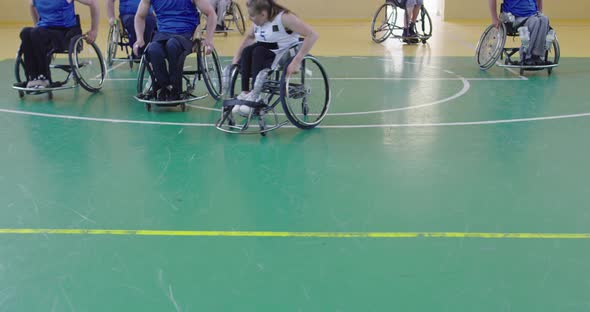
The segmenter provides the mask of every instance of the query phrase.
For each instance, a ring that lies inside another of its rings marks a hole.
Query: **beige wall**
[[[282,4],[286,6],[304,18],[336,18],[369,19],[381,3],[385,2],[382,0],[277,0]],[[445,2],[436,5],[443,9],[445,19],[473,19],[488,18],[487,5],[487,0],[425,0],[427,7],[431,7],[436,2]],[[590,10],[590,0],[545,0],[545,11],[551,18],[566,19],[588,19]],[[28,4],[29,0],[0,0],[0,22],[29,22]],[[84,21],[88,21],[88,9],[82,5],[78,4],[77,9]],[[100,20],[105,21],[105,7],[104,0],[99,0],[102,15]],[[241,5],[245,9],[245,0],[237,0]]]
[[[551,18],[558,19],[590,19],[590,0],[571,0],[567,1],[563,0],[544,0],[544,13]],[[445,0],[444,13],[445,20],[460,19],[474,19],[489,18],[488,0]],[[502,2],[502,0],[497,0],[498,4]]]
[[[383,0],[285,0],[279,0],[278,2],[286,6],[303,18],[349,18],[370,19],[378,6],[384,2]],[[29,22],[28,4],[29,0],[0,0],[0,22]],[[77,11],[81,16],[85,22],[89,16],[87,7],[77,4]],[[104,0],[99,0],[101,11],[101,20],[105,22],[105,4]],[[245,0],[238,0],[244,10],[245,8]]]

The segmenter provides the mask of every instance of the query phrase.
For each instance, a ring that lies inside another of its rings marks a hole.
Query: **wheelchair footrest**
[[[40,94],[48,92],[76,88],[77,86],[78,85],[67,86],[63,86],[67,84],[65,83],[67,82],[57,82],[51,83],[48,87],[42,88],[37,87],[37,88],[26,88],[27,82],[20,82],[22,83],[17,83],[13,84],[12,88],[19,91],[29,92],[35,94]]]
[[[163,100],[159,100],[153,97],[146,96],[145,94],[139,94],[134,97],[137,101],[148,104],[153,104],[159,106],[177,106],[186,103],[195,101],[206,98],[208,95],[199,96],[195,96],[191,94],[182,94],[180,99],[167,101]]]
[[[235,99],[229,99],[223,101],[223,106],[226,107],[231,107],[239,105],[242,105],[254,108],[259,108],[268,106],[265,103],[261,102],[256,102],[243,100]]]

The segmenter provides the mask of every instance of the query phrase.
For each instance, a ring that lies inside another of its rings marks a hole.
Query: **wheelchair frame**
[[[186,103],[196,101],[204,98],[210,95],[216,100],[220,99],[222,90],[221,69],[219,58],[216,50],[213,50],[209,56],[205,54],[205,47],[202,43],[200,38],[193,39],[193,48],[186,56],[183,64],[183,68],[188,58],[193,54],[197,54],[197,70],[189,70],[183,69],[182,78],[183,83],[186,87],[181,94],[181,99],[174,101],[161,101],[153,99],[145,99],[144,97],[149,95],[154,92],[153,88],[153,75],[152,70],[145,58],[145,54],[142,56],[138,72],[137,89],[138,95],[134,96],[136,100],[145,104],[147,111],[152,111],[152,105],[165,107],[176,106],[180,106],[182,111],[186,111]],[[201,96],[194,95],[193,92],[195,91],[198,80],[204,80],[207,89],[209,93]],[[217,73],[217,77],[211,77],[208,69],[213,67],[213,71]],[[212,64],[209,64],[208,58],[210,55],[212,59]],[[215,79],[218,84],[217,89],[214,84]],[[149,77],[144,77],[147,72]]]
[[[242,36],[246,31],[246,23],[240,5],[236,1],[232,0],[228,5],[224,19],[224,23],[228,29],[221,31],[215,31],[216,34],[222,34],[226,36],[231,32],[239,32]],[[201,25],[206,25],[206,21],[203,20],[205,15],[201,13]],[[235,29],[231,27],[232,23],[235,27]],[[206,30],[204,27],[202,31]]]
[[[498,67],[519,69],[519,75],[524,75],[525,71],[535,71],[546,70],[550,76],[555,68],[559,66],[560,53],[560,48],[557,36],[553,42],[552,47],[545,52],[545,60],[547,61],[552,57],[551,64],[543,65],[525,65],[523,60],[513,61],[512,59],[516,54],[520,54],[520,47],[506,47],[506,42],[509,37],[514,38],[519,37],[518,30],[515,30],[513,26],[506,24],[511,22],[501,23],[498,29],[493,25],[488,26],[481,37],[476,48],[476,60],[481,70],[487,70],[497,64]],[[487,59],[482,59],[489,50],[493,49]],[[504,60],[503,64],[499,63],[498,60]]]
[[[314,56],[306,55],[302,61],[302,67],[299,72],[302,76],[303,84],[291,84],[286,72],[300,45],[288,49],[282,56],[277,57],[271,68],[261,71],[256,79],[256,83],[261,85],[260,94],[264,94],[261,101],[257,102],[244,101],[236,99],[236,84],[239,73],[237,64],[227,69],[225,75],[227,79],[231,78],[231,83],[224,83],[229,87],[223,95],[230,95],[229,99],[224,100],[221,116],[216,125],[217,129],[227,133],[238,134],[258,134],[265,136],[267,132],[278,129],[290,122],[300,129],[312,129],[319,125],[328,113],[331,100],[331,93],[329,79],[324,68]],[[313,62],[321,73],[325,88],[324,101],[321,111],[317,114],[309,114],[309,106],[305,97],[312,92],[305,84],[306,62]],[[298,118],[296,113],[292,111],[288,102],[288,98],[295,99],[303,98],[302,109],[302,114],[306,117],[313,115],[319,116],[312,122],[307,122]],[[244,124],[237,125],[232,112],[235,105],[244,105],[251,108],[248,115],[244,119]],[[281,103],[288,121],[280,122],[275,108]],[[249,131],[253,119],[258,119],[259,131]],[[273,123],[268,126],[266,116],[270,114]]]
[[[13,85],[13,89],[17,90],[20,98],[26,94],[37,95],[47,93],[51,100],[53,97],[53,92],[62,90],[76,88],[81,85],[85,90],[94,93],[100,91],[106,77],[106,68],[102,54],[99,48],[95,43],[89,44],[85,42],[86,35],[76,35],[70,39],[68,50],[61,50],[53,49],[48,52],[47,57],[51,60],[55,59],[55,54],[67,54],[68,58],[69,64],[54,64],[50,63],[50,70],[55,69],[62,70],[67,73],[65,80],[61,81],[53,81],[53,75],[49,76],[50,87],[44,88],[26,88],[25,84],[27,81],[26,77],[21,77],[21,71],[25,73],[24,66],[25,68],[22,49],[19,48],[14,68],[15,76],[17,83]],[[93,61],[87,62],[81,62],[78,56],[83,50],[85,44],[95,52],[101,69],[100,77],[83,77],[80,69],[87,65],[91,65]],[[98,86],[92,85],[86,80],[98,80]],[[74,85],[66,86],[71,78],[74,81]]]
[[[378,8],[373,17],[371,25],[371,38],[376,43],[381,43],[391,37],[401,40],[407,39],[416,41],[408,41],[408,43],[417,43],[421,41],[424,45],[432,36],[432,20],[425,6],[422,4],[420,12],[416,21],[416,26],[420,25],[420,29],[417,29],[418,37],[403,37],[403,32],[404,26],[397,26],[398,16],[398,8],[404,12],[404,20],[406,17],[406,9],[401,7],[401,4],[396,0],[385,0],[387,1]],[[385,10],[386,20],[382,21],[378,26],[377,21],[382,10]],[[388,9],[392,12],[391,15],[388,15]],[[378,35],[379,31],[384,33],[382,35]]]
[[[134,62],[138,62],[141,61],[133,56],[133,49],[129,43],[129,37],[127,32],[121,20],[117,18],[112,26],[110,26],[108,35],[107,40],[107,66],[110,67],[112,66],[114,62],[129,62],[129,66],[132,70]],[[127,54],[127,58],[117,58],[117,50],[123,51]]]

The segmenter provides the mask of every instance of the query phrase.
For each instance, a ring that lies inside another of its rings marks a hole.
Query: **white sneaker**
[[[235,105],[232,110],[233,115],[234,114],[238,114],[243,117],[248,117],[249,115],[250,107],[249,107],[245,105]],[[236,99],[241,100],[248,100],[249,94],[251,94],[247,92],[243,92],[238,95]]]
[[[248,117],[252,108],[246,105],[235,105],[232,110],[233,115],[234,114],[238,114],[243,117]]]

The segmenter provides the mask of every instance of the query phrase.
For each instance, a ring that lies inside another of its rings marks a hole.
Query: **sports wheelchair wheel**
[[[427,40],[432,36],[432,21],[430,16],[427,10],[424,6],[422,6],[416,22],[417,27],[421,27],[418,29],[418,33],[421,38],[422,44],[426,44]]]
[[[287,77],[287,71],[288,65],[284,66],[280,86],[280,97],[284,111],[289,121],[299,128],[304,129],[310,129],[319,125],[326,115],[330,106],[331,95],[328,77],[324,68],[315,57],[308,55],[303,58],[299,72],[294,73],[291,77]],[[290,64],[292,60],[285,64]]]
[[[15,79],[17,83],[22,83],[26,81],[27,80],[26,75],[24,62],[23,57],[23,52],[19,49],[16,60],[14,68]],[[25,94],[24,91],[19,90],[18,93],[20,98],[23,98]]]
[[[387,39],[388,39],[394,29],[397,18],[397,9],[391,2],[386,2],[377,10],[373,17],[371,25],[371,36],[372,40],[376,43],[381,43]]]
[[[220,63],[218,55],[215,49],[210,54],[206,54],[206,49],[205,45],[199,44],[198,59],[198,64],[204,81],[206,86],[209,93],[215,100],[219,100],[221,98],[222,86],[222,76]]]
[[[147,66],[149,66],[144,54],[141,59],[140,64],[138,71],[138,77],[137,84],[136,88],[137,94],[146,94],[152,91],[152,78],[148,69]],[[150,109],[147,110],[150,111]],[[147,109],[147,104],[146,107]],[[151,104],[150,107],[151,109]]]
[[[507,35],[506,32],[506,28],[504,24],[500,24],[500,28],[497,28],[493,25],[491,25],[485,30],[480,39],[476,48],[476,60],[481,70],[486,70],[492,67],[502,55],[506,40]]]
[[[556,38],[553,43],[552,48],[549,49],[546,53],[545,59],[548,61],[552,62],[554,64],[559,64],[560,56],[560,48],[558,40]],[[549,67],[548,69],[547,67],[548,75],[551,75],[553,71],[554,67]]]
[[[229,12],[227,12],[231,14],[232,20],[240,34],[242,35],[245,33],[246,29],[245,21],[240,7],[236,2],[232,1],[230,5]]]
[[[106,74],[106,69],[102,54],[96,43],[88,44],[85,40],[85,35],[77,35],[70,41],[69,50],[69,58],[70,64],[73,70],[74,77],[79,84],[85,89],[90,92],[98,92],[102,87]]]
[[[108,35],[107,40],[108,40],[107,47],[107,66],[110,67],[113,65],[114,61],[113,61],[116,57],[120,35],[119,25],[117,20],[115,20],[114,25],[110,26]]]

